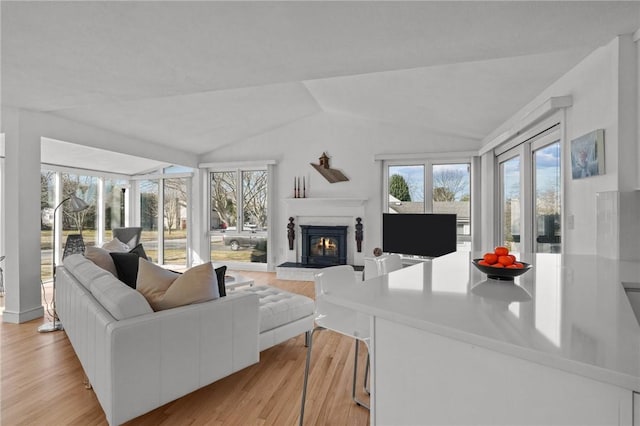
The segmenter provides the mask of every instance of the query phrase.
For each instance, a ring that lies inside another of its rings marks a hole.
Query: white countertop
[[[458,252],[411,266],[384,276],[365,281],[357,289],[345,290],[327,295],[328,301],[366,313],[535,362],[578,374],[635,391],[640,391],[640,328],[621,283],[640,283],[640,262],[623,262],[591,256],[576,256],[552,254],[517,255],[519,259],[532,264],[533,268],[511,283],[489,280],[471,264],[472,253]]]

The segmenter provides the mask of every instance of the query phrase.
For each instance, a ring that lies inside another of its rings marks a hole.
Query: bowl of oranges
[[[514,255],[510,254],[508,248],[503,246],[495,247],[494,252],[486,252],[482,258],[475,259],[471,262],[482,272],[487,274],[488,278],[492,279],[513,281],[515,277],[523,274],[533,267],[529,264],[518,260]]]

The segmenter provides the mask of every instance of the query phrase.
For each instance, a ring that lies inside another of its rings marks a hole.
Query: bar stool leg
[[[305,368],[304,377],[302,397],[301,404],[301,408],[299,421],[299,425],[302,426],[304,419],[304,413],[308,380],[312,347],[313,336],[316,331],[323,330],[323,327],[315,327],[311,332],[306,334],[305,338],[307,345],[307,352]]]
[[[357,399],[355,394],[356,392],[356,384],[357,372],[358,360],[359,344],[359,340],[355,338],[355,345],[354,368],[353,374],[352,395],[352,399],[356,404],[365,408],[370,409],[369,405],[368,405],[361,401]]]

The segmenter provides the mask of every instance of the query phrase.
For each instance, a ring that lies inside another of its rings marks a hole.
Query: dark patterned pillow
[[[114,262],[118,275],[118,279],[134,289],[136,288],[136,284],[138,271],[138,260],[140,256],[136,253],[129,253],[109,252]]]
[[[146,260],[149,260],[143,247],[142,244],[139,244],[129,251],[129,253],[133,253]]]
[[[215,273],[216,273],[219,291],[220,297],[222,297],[226,296],[225,277],[227,267],[225,266],[220,266],[222,267],[215,268]]]

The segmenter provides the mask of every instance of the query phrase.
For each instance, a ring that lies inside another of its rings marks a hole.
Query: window
[[[560,253],[561,239],[561,206],[560,195],[561,189],[560,182],[560,142],[556,141],[533,151],[534,189],[535,198],[534,209],[533,234],[535,238],[534,251],[541,253]]]
[[[189,223],[190,196],[192,179],[192,168],[177,166],[171,166],[147,175],[135,177],[136,195],[132,198],[135,204],[132,209],[135,213],[132,222],[136,225],[142,227],[141,241],[147,254],[155,263],[179,268],[191,265],[191,260],[188,248],[190,244]]]
[[[544,131],[497,155],[498,173],[500,226],[499,231],[499,243],[505,245],[515,252],[530,251],[548,253],[556,253],[561,251],[562,234],[561,229],[561,146],[559,138],[559,124]]]
[[[48,170],[41,170],[41,234],[40,238],[41,244],[41,279],[44,281],[52,279],[52,249],[54,244],[52,231],[54,216],[54,209],[56,206],[56,173]]]
[[[461,164],[434,164],[432,167],[432,177],[433,213],[450,214],[456,214],[458,250],[471,251],[471,206],[470,163],[463,163]]]
[[[188,267],[188,216],[188,196],[190,189],[191,169],[171,167],[164,171],[172,173],[139,177],[137,181],[129,180],[127,176],[96,172],[92,175],[85,171],[44,164],[41,173],[41,277],[43,281],[51,279],[53,238],[52,231],[54,210],[58,203],[71,194],[75,194],[89,204],[89,208],[78,213],[69,212],[69,203],[64,204],[57,210],[57,226],[56,257],[59,262],[68,235],[81,233],[86,246],[99,245],[112,238],[111,230],[116,227],[139,226],[143,228],[141,238],[145,251],[155,262]],[[137,216],[130,218],[129,213],[135,211]],[[136,196],[130,196],[130,188]],[[163,233],[158,231],[162,225]]]
[[[210,171],[210,238],[211,260],[217,262],[237,262],[243,264],[267,264],[268,218],[268,170],[256,169],[236,169],[224,171]]]
[[[86,202],[90,207],[79,212],[71,212],[69,203],[63,204],[59,211],[61,212],[62,222],[63,242],[69,234],[78,234],[82,235],[85,246],[95,246],[98,239],[97,234],[97,216],[96,212],[98,179],[94,176],[81,175],[68,173],[61,173],[62,185],[62,192],[61,197],[67,197],[72,193]]]
[[[158,261],[158,234],[159,180],[140,180],[138,184],[140,199],[139,219],[142,230],[140,241],[143,244],[146,254],[156,261]]]
[[[126,191],[128,184],[127,180],[121,179],[104,178],[104,222],[105,230],[109,231],[114,228],[125,227],[127,214]]]
[[[500,192],[501,206],[500,210],[501,236],[500,240],[502,244],[509,248],[509,251],[520,252],[521,224],[521,202],[520,175],[521,171],[520,164],[520,156],[518,155],[499,163],[500,172],[499,177],[501,183]]]
[[[100,177],[96,175],[90,175],[83,171],[47,165],[41,169],[41,194],[40,198],[41,220],[41,279],[44,281],[52,279],[52,264],[54,243],[56,250],[56,265],[61,260],[64,247],[70,234],[81,234],[85,246],[99,245],[104,241],[105,231],[122,224],[123,220],[123,214],[126,215],[126,205],[123,201],[124,194],[122,190],[129,184],[126,179],[114,177]],[[64,203],[55,211],[60,202],[72,194],[82,199],[89,205],[89,208],[80,212],[71,212],[69,203]],[[54,212],[56,223],[56,237],[52,233],[54,222]]]
[[[457,214],[457,230],[458,250],[471,251],[471,162],[462,160],[449,161],[430,159],[421,161],[407,162],[386,161],[385,166],[387,209],[389,213],[405,214],[410,213],[428,213]]]
[[[388,208],[389,212],[404,213],[425,213],[424,195],[425,175],[425,165],[396,165],[388,167]]]
[[[167,178],[163,180],[164,225],[163,240],[163,263],[180,266],[187,266],[187,220],[188,180],[185,178]]]

